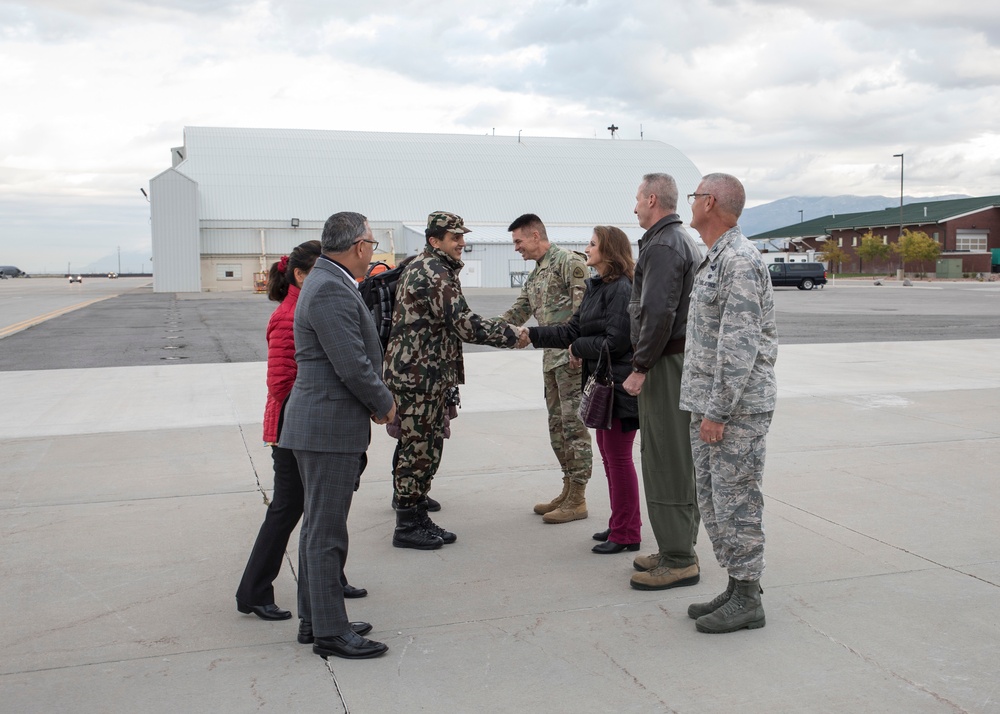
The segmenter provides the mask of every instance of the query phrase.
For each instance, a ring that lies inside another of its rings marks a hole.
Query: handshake
[[[512,329],[517,336],[517,340],[513,347],[517,349],[522,349],[531,344],[529,336],[528,328],[524,327],[518,327],[511,325]]]

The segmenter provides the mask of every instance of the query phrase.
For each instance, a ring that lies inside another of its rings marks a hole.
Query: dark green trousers
[[[700,523],[689,429],[690,413],[679,409],[680,384],[683,365],[683,354],[662,356],[648,373],[638,398],[641,442],[641,468],[649,520],[661,556],[669,567],[687,567],[695,562],[695,544]]]

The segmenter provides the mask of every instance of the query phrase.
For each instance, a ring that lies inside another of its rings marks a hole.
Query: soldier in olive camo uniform
[[[763,497],[760,489],[765,457],[765,440],[776,402],[777,389],[774,369],[778,347],[772,288],[767,269],[756,247],[745,238],[735,223],[745,201],[742,185],[732,176],[712,173],[704,178],[693,198],[693,226],[697,228],[710,249],[696,275],[690,306],[680,406],[692,413],[690,433],[702,519],[719,563],[728,570],[729,584],[726,591],[710,602],[691,605],[688,612],[702,632],[717,633],[765,626],[759,583],[764,567]]]
[[[562,349],[545,349],[543,357],[543,375],[551,446],[559,462],[564,475],[562,492],[554,500],[536,505],[533,510],[549,523],[563,523],[587,517],[585,489],[592,472],[592,449],[590,432],[577,416],[583,386],[581,366],[571,367],[569,351]],[[509,226],[516,250],[526,259],[535,260],[537,264],[527,278],[520,294],[512,306],[500,319],[521,326],[533,315],[541,326],[556,325],[567,322],[580,307],[586,287],[585,281],[589,275],[584,256],[549,243],[542,220],[533,214],[524,214]]]
[[[430,550],[455,541],[456,536],[437,526],[428,518],[426,497],[441,460],[445,431],[446,391],[465,382],[462,341],[499,347],[513,347],[517,340],[517,329],[500,319],[484,319],[471,311],[463,295],[459,274],[463,266],[461,259],[465,233],[470,232],[459,215],[443,212],[429,214],[426,232],[427,244],[423,252],[407,265],[397,286],[392,328],[385,355],[384,381],[396,398],[400,420],[399,456],[394,476],[395,495],[398,501],[397,524],[392,545]]]

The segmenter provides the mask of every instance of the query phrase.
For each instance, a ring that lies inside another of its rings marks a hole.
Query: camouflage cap
[[[463,234],[471,232],[469,228],[465,227],[462,217],[450,212],[436,211],[429,214],[427,224],[427,229],[436,228],[443,228],[447,231],[452,233]]]

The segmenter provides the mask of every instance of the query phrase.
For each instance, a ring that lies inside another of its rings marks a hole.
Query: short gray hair
[[[325,223],[321,240],[322,249],[323,253],[341,253],[347,250],[361,238],[365,236],[367,229],[367,219],[364,215],[353,212],[339,212],[330,216]]]
[[[651,173],[643,176],[643,181],[642,185],[646,194],[654,194],[657,198],[657,203],[660,204],[661,208],[670,212],[676,212],[678,200],[678,189],[676,181],[671,175],[664,173]]]
[[[734,176],[723,173],[713,173],[704,176],[702,180],[708,193],[712,195],[723,210],[738,219],[743,211],[746,199],[745,190],[741,182]]]

